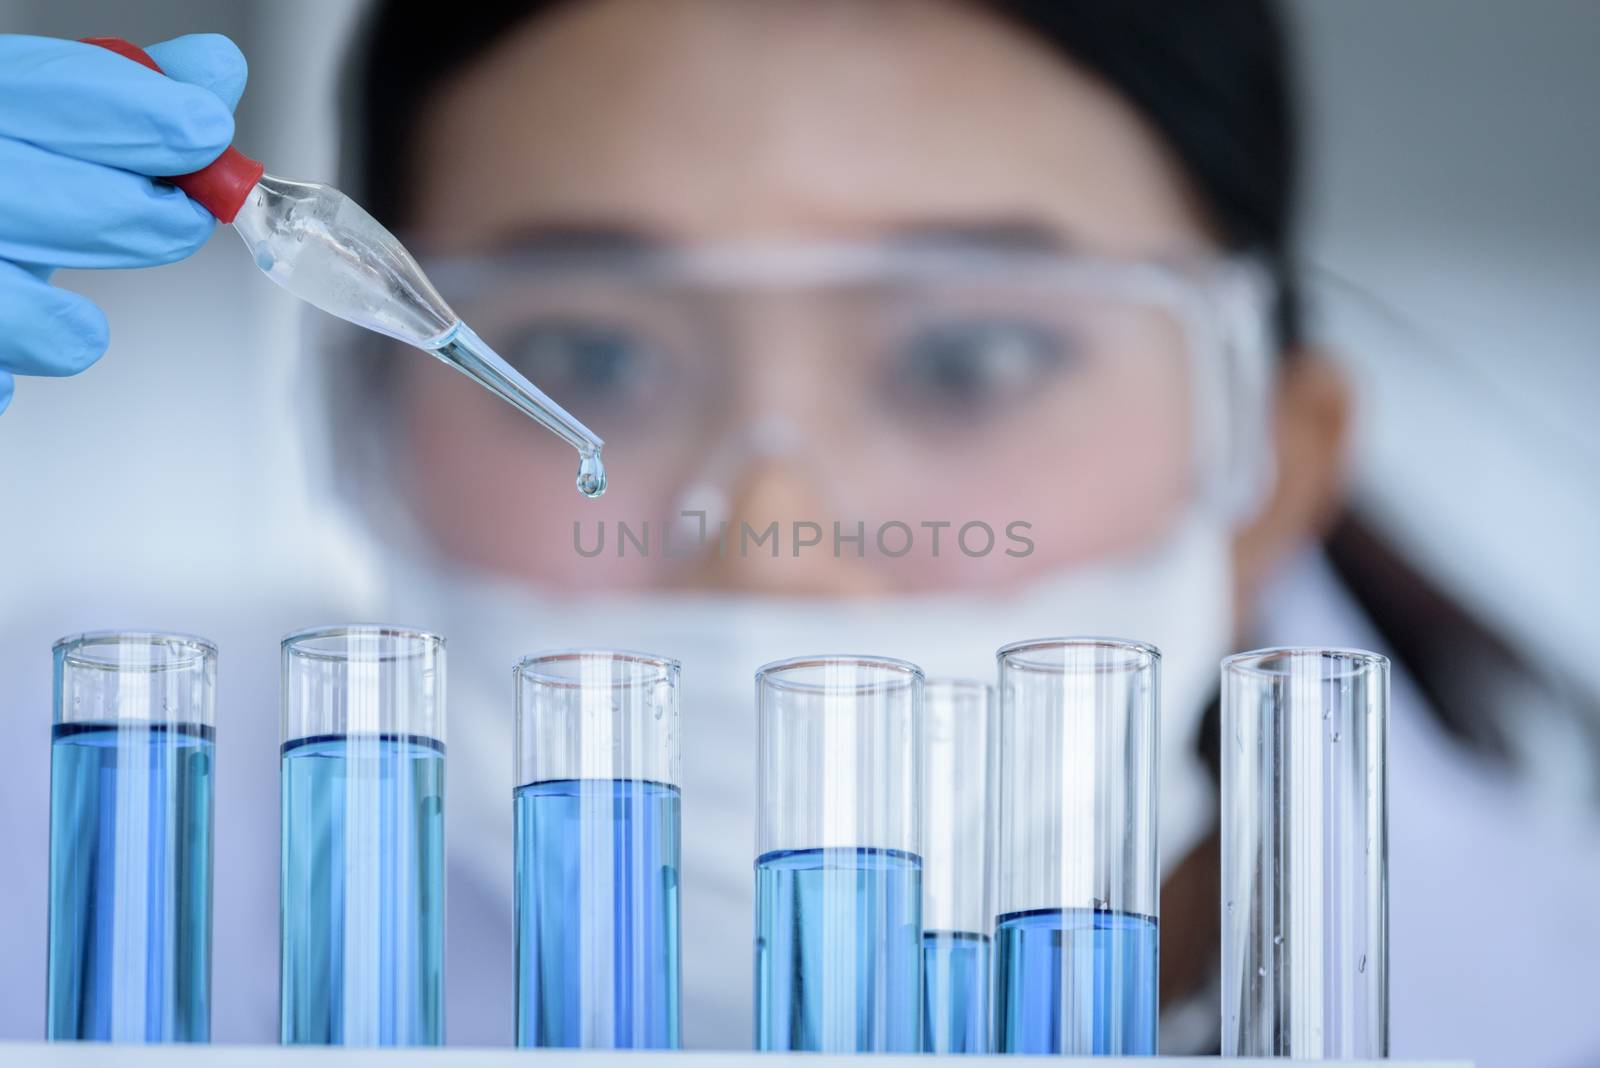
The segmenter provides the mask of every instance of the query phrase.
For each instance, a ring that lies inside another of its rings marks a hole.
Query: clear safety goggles
[[[1256,508],[1270,477],[1268,283],[1251,260],[1216,257],[1179,261],[1119,260],[1050,252],[827,244],[700,246],[666,251],[567,251],[430,258],[423,265],[450,305],[500,354],[604,437],[614,489],[650,487],[636,502],[664,514],[733,494],[754,463],[788,463],[814,480],[828,503],[864,516],[978,498],[995,513],[1026,514],[1028,502],[1046,493],[1097,508],[1121,491],[1184,494],[1236,521]]]

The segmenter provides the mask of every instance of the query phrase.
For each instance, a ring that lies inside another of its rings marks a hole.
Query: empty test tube
[[[996,1041],[999,1052],[1086,1055],[1145,1055],[1157,1052],[1159,868],[1157,850],[1158,650],[1145,643],[1093,638],[1065,638],[1016,643],[1000,649],[1000,720],[996,778],[999,808],[995,956]]]
[[[757,673],[759,806],[756,875],[756,1045],[759,1050],[845,1052],[917,1052],[920,1048],[922,866],[920,774],[923,674],[905,661],[867,657],[812,657],[767,664]]]
[[[992,837],[991,738],[994,699],[993,686],[975,680],[937,679],[925,683],[923,771],[923,1051],[935,1053],[984,1053],[990,1050],[991,940],[994,915],[991,906]]]
[[[443,1043],[445,876],[444,838],[445,660],[444,639],[421,631],[354,625],[303,631],[282,642],[283,698],[281,892],[280,1030],[282,1043],[377,1046],[439,1045]]]
[[[1227,658],[1222,664],[1222,1050],[1225,1056],[1318,1059],[1382,1058],[1388,1056],[1386,753],[1388,661],[1362,650],[1262,649]]]
[[[598,650],[557,652],[526,658],[516,668],[515,911],[517,1042],[519,1046],[676,1049],[680,1043],[680,788],[678,663],[648,654]]]
[[[49,898],[46,1030],[47,1038],[125,1042],[203,1042],[209,1039],[216,647],[204,640],[180,635],[102,632],[63,638],[54,645],[54,723],[52,733]]]

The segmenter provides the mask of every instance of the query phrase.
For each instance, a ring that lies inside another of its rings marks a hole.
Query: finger
[[[222,97],[208,88],[167,77],[106,49],[78,42],[20,35],[0,36],[0,135],[32,143],[63,155],[149,175],[177,175],[200,169],[217,157],[232,141],[234,130],[232,112]],[[193,68],[201,63],[189,56],[178,65]]]
[[[0,322],[6,325],[0,336],[0,370],[14,374],[61,376],[77,374],[95,362],[105,351],[108,344],[108,326],[103,313],[85,297],[53,286],[15,264],[0,262]]]
[[[204,88],[218,96],[231,111],[236,108],[247,83],[248,65],[243,54],[228,37],[218,34],[191,34],[149,46],[146,51],[170,78]]]
[[[0,415],[9,407],[14,391],[14,380],[8,372],[0,370]]]
[[[0,138],[0,260],[67,267],[120,268],[168,263],[189,255],[204,243],[215,227],[215,218],[176,187],[140,175],[63,156],[24,142]]]

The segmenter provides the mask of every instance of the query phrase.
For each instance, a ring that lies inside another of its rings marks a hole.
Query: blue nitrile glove
[[[126,268],[170,263],[192,254],[207,240],[216,220],[176,187],[151,178],[197,171],[217,157],[233,140],[233,109],[244,90],[247,61],[229,39],[216,34],[196,34],[150,46],[148,52],[166,72],[163,76],[106,49],[80,42],[19,35],[0,35],[0,412],[11,402],[14,374],[63,376],[83,371],[107,350],[108,330],[104,314],[87,299],[47,283],[54,268]]]

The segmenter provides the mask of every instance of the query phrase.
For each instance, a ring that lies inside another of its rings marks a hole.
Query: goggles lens
[[[635,488],[629,512],[671,518],[694,491],[729,501],[755,463],[790,462],[814,481],[818,505],[854,519],[918,518],[956,509],[996,523],[1027,518],[1042,495],[1087,510],[1103,508],[1172,515],[1239,477],[1234,427],[1260,425],[1260,413],[1240,419],[1240,405],[1265,404],[1260,388],[1238,389],[1239,382],[1259,382],[1264,353],[1240,342],[1226,291],[1213,271],[1052,255],[820,255],[813,249],[800,256],[731,254],[712,256],[455,258],[427,265],[445,298],[502,356],[605,437],[608,461]],[[1265,319],[1258,299],[1245,318]]]

